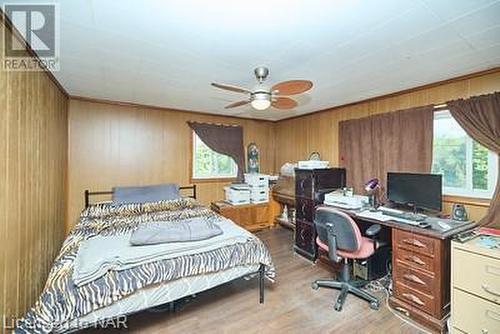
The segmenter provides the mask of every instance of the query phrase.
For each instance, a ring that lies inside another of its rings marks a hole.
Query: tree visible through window
[[[444,111],[435,113],[434,121],[433,154],[433,159],[432,172],[443,175],[443,193],[446,194],[491,198],[496,182],[498,164],[498,160],[495,154],[470,138],[454,119],[448,111]]]
[[[236,178],[237,174],[237,166],[234,159],[226,155],[217,153],[212,150],[198,137],[193,130],[193,178],[196,179],[225,178]]]

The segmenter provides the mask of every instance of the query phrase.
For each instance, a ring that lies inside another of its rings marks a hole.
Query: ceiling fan
[[[248,95],[247,99],[229,104],[224,108],[227,109],[243,106],[249,104],[256,110],[263,110],[267,109],[271,106],[278,109],[292,109],[298,105],[297,101],[287,96],[303,93],[312,88],[313,84],[310,80],[293,80],[280,82],[270,87],[264,84],[264,82],[270,72],[267,67],[257,67],[254,71],[258,83],[252,90],[236,86],[224,84],[211,83],[212,86],[222,89],[245,94]]]

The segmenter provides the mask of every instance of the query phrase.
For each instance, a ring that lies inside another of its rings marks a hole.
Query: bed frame
[[[95,191],[85,190],[84,192],[85,208],[89,207],[90,203],[90,196],[94,196],[111,195],[113,194],[113,191]],[[191,190],[191,194],[187,196],[196,199],[197,197],[196,185],[192,185],[188,186],[183,186],[179,187],[179,190]]]

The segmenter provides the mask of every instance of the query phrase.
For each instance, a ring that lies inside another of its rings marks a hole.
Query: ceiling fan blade
[[[250,101],[237,101],[239,102],[235,102],[230,104],[226,106],[225,105],[225,109],[233,108],[242,106],[250,103]]]
[[[293,95],[302,93],[312,88],[313,84],[310,80],[292,80],[286,81],[275,84],[270,91],[278,91],[277,94],[280,95]]]
[[[250,94],[253,93],[249,90],[245,88],[235,86],[231,85],[214,83],[211,83],[212,86],[222,89],[240,93],[246,93]]]
[[[292,109],[298,105],[298,103],[294,100],[292,98],[286,97],[275,97],[274,100],[271,105],[275,108],[280,109]]]

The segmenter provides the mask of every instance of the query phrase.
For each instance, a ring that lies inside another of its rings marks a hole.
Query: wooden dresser
[[[332,191],[339,188],[345,187],[346,177],[345,169],[341,168],[327,168],[325,169],[315,169],[311,170],[305,169],[295,169],[295,206],[296,210],[295,243],[294,248],[297,253],[313,261],[317,259],[316,233],[314,225],[314,212],[316,205],[321,204],[324,198],[324,193]]]
[[[449,287],[450,275],[450,239],[441,239],[404,230],[392,228],[392,244],[393,254],[392,258],[393,288],[393,294],[390,300],[391,304],[396,310],[438,332],[444,332],[447,318],[450,307],[450,291]]]
[[[476,333],[487,334],[500,333],[500,248],[492,249],[485,247],[485,243],[496,242],[500,246],[500,237],[490,239],[481,236],[464,243],[453,241],[451,259],[452,267],[451,292],[452,300],[451,313],[452,333]]]
[[[279,213],[279,204],[273,200],[266,203],[239,205],[232,205],[222,201],[212,202],[211,209],[223,216],[233,221],[240,226],[250,231],[256,231],[274,226],[275,222],[275,218]]]

